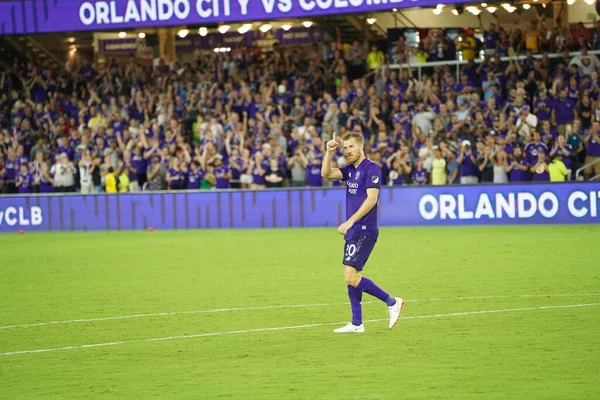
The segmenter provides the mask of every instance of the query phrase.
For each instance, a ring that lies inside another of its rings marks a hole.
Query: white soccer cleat
[[[401,298],[395,298],[396,300],[396,304],[390,307],[388,307],[388,312],[390,317],[389,324],[389,328],[392,329],[397,323],[400,319],[401,310],[403,309],[404,305],[404,300]]]
[[[350,323],[345,326],[334,330],[334,333],[364,333],[365,331],[364,325],[362,324],[358,326],[356,326],[351,323]]]

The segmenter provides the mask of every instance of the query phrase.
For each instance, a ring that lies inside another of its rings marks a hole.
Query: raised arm
[[[334,132],[333,139],[327,142],[327,150],[322,164],[321,173],[322,177],[332,180],[343,180],[343,175],[340,169],[331,167],[331,163],[333,155],[338,147],[338,143]]]

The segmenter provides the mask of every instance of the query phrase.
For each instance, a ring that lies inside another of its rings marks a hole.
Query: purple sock
[[[396,300],[373,282],[372,280],[363,276],[358,284],[357,289],[367,293],[379,299],[384,302],[389,306],[393,306],[396,302]]]
[[[362,291],[348,284],[348,294],[350,301],[352,313],[352,324],[359,327],[362,323],[362,304],[361,306],[362,298]]]

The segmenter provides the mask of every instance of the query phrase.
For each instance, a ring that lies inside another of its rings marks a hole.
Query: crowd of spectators
[[[316,187],[341,184],[324,182],[320,170],[326,141],[352,131],[364,134],[366,155],[382,167],[385,185],[465,184],[569,180],[579,166],[600,159],[600,61],[582,45],[580,54],[571,57],[566,48],[561,58],[533,57],[531,50],[523,61],[500,62],[499,49],[485,42],[486,58],[476,65],[471,57],[462,67],[459,80],[447,64],[417,80],[410,69],[390,70],[386,57],[374,46],[369,53],[357,42],[347,47],[336,43],[301,51],[276,47],[267,53],[250,48],[201,55],[193,62],[146,66],[134,60],[82,66],[70,71],[50,63],[16,65],[0,74],[0,186],[5,193],[57,192],[120,192],[144,190],[197,190],[217,188]],[[600,172],[600,163],[585,170],[586,180]],[[339,152],[334,163],[342,166],[345,157]]]
[[[504,57],[511,57],[529,52],[534,54],[545,53],[560,53],[564,51],[579,51],[583,46],[589,50],[600,50],[600,21],[596,22],[594,29],[586,29],[583,23],[578,23],[574,29],[570,30],[566,27],[556,26],[550,30],[545,19],[536,20],[527,23],[527,29],[515,28],[511,30],[505,27],[492,24],[485,30],[482,26],[476,36],[474,29],[467,29],[457,32],[435,29],[422,29],[418,31],[420,39],[418,45],[412,47],[403,35],[389,48],[389,55],[391,63],[399,64],[408,63],[413,64],[440,61],[471,60],[477,58],[481,53],[497,55]]]

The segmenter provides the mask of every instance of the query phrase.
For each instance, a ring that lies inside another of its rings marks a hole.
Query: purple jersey
[[[190,190],[196,190],[200,189],[200,184],[203,178],[203,172],[199,170],[196,172],[190,170],[188,173],[187,180],[187,189]]]
[[[323,183],[321,173],[321,163],[310,163],[306,169],[306,176],[309,187],[320,187]]]
[[[146,170],[146,161],[143,157],[143,156],[134,155],[131,159],[131,166],[136,169],[136,173],[137,175],[141,175],[145,174]]]
[[[17,160],[10,160],[7,158],[4,163],[5,175],[6,182],[7,181],[15,181],[18,173],[18,167],[19,165]]]
[[[346,183],[347,192],[346,195],[346,218],[348,219],[357,212],[367,197],[367,189],[372,188],[380,189],[382,181],[382,172],[378,165],[368,159],[364,159],[357,168],[352,164],[347,165],[341,169],[343,179]],[[361,236],[370,236],[377,239],[379,232],[377,220],[378,208],[377,203],[364,217],[356,222],[346,233],[345,240],[349,241]]]
[[[586,153],[588,156],[595,157],[600,157],[600,144],[592,134],[586,148]]]
[[[563,152],[562,148],[558,148],[556,154],[559,155],[563,156],[563,160],[562,160],[565,165],[566,169],[571,169],[572,165],[572,161],[570,156],[573,152],[571,145],[567,144],[563,147],[569,152],[569,157],[568,155],[567,157],[565,152]]]
[[[219,189],[229,189],[230,187],[230,183],[228,178],[226,177],[230,172],[229,168],[225,167],[221,166],[223,167],[216,168],[214,169],[214,173],[216,180],[216,188]]]
[[[526,158],[529,163],[533,165],[537,160],[538,159],[538,155],[541,151],[542,152],[547,155],[548,155],[548,149],[546,145],[542,143],[537,144],[535,143],[529,143],[525,148]]]
[[[19,174],[18,180],[22,183],[20,184],[18,192],[24,194],[29,193],[33,193],[32,186],[34,182],[34,177],[33,175],[29,173],[24,173],[26,174]]]
[[[513,167],[509,173],[509,177],[511,182],[525,182],[530,180],[529,175],[529,173],[526,169],[525,171],[520,169],[516,167]],[[522,166],[529,166],[524,159],[522,159],[516,162]]]

